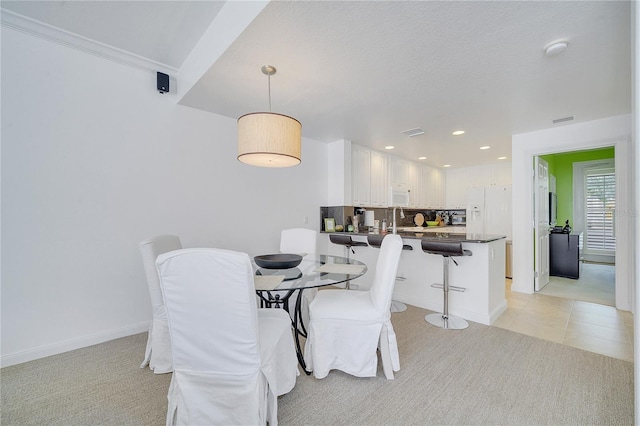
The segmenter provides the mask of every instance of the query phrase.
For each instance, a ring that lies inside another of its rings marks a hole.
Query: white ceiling
[[[457,167],[499,162],[498,156],[511,156],[511,135],[555,126],[551,120],[574,115],[570,124],[631,112],[631,2],[557,1],[470,1],[271,1],[205,72],[179,103],[237,119],[243,113],[268,110],[267,79],[260,71],[262,64],[274,65],[279,71],[271,80],[272,110],[301,120],[305,137],[324,142],[346,139],[381,150],[387,145],[395,145],[394,154],[414,160],[427,155],[426,164]],[[134,54],[178,70],[210,25],[226,25],[216,19],[226,2],[202,1],[1,1],[2,8]],[[569,41],[569,49],[554,57],[544,56],[543,47],[559,38]],[[426,134],[411,138],[400,132],[419,126]],[[465,129],[464,136],[451,136],[452,130]]]

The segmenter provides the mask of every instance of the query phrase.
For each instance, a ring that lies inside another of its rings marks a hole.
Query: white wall
[[[327,206],[331,206],[352,205],[352,199],[351,157],[351,142],[346,140],[339,140],[332,143],[328,144],[328,156],[329,158],[327,170],[328,190],[328,199]]]
[[[632,54],[632,132],[631,157],[635,165],[633,172],[629,178],[635,183],[634,187],[637,193],[640,186],[640,143],[638,139],[640,132],[640,122],[637,115],[640,110],[640,88],[638,84],[640,72],[640,57],[639,53],[640,41],[640,11],[635,1],[631,4]],[[634,395],[635,419],[640,419],[640,350],[637,349],[640,341],[640,316],[636,314],[634,318],[634,345],[635,349],[634,356]],[[633,261],[635,268],[633,279],[636,285],[640,282],[640,226],[637,221],[640,216],[640,195],[636,195],[633,206],[635,229],[634,235],[635,247],[635,257]],[[634,296],[634,312],[637,312],[637,308],[640,304],[640,293],[634,285],[632,289]]]
[[[611,146],[615,146],[617,215],[616,272],[616,308],[630,311],[633,305],[634,271],[633,260],[636,248],[633,237],[637,216],[632,210],[639,191],[631,178],[635,175],[631,129],[631,115],[624,115],[522,134],[513,136],[512,144],[513,170],[513,275],[512,290],[527,293],[533,293],[533,253],[532,162],[533,156],[558,152],[565,152]]]
[[[318,230],[319,206],[327,203],[327,145],[304,139],[302,165],[286,169],[266,169],[247,166],[237,161],[236,120],[176,105],[176,92],[162,95],[155,91],[155,73],[129,67],[4,27],[2,31],[2,260],[1,305],[2,365],[9,365],[146,330],[152,314],[137,242],[162,232],[180,235],[185,247],[214,246],[244,251],[254,255],[277,250],[280,230],[287,227],[307,227]]]

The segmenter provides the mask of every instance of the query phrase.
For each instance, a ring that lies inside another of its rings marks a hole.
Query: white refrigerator
[[[466,229],[467,233],[480,234],[484,234],[484,222],[485,202],[484,197],[485,191],[484,187],[472,187],[467,190],[467,201],[466,224]]]
[[[511,186],[489,186],[491,187],[470,188],[467,192],[467,216],[466,229],[467,233],[472,233],[498,235],[502,235],[506,236],[506,252],[505,277],[512,278],[512,190]]]
[[[506,236],[507,240],[511,240],[512,236],[512,191],[511,186],[503,186],[477,187],[467,189],[467,216],[466,229],[468,233],[474,233],[498,235],[502,235]]]

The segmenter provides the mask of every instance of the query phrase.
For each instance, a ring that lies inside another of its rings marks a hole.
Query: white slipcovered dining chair
[[[168,394],[167,425],[265,425],[277,426],[277,397],[292,390],[299,373],[290,320],[285,311],[277,309],[257,309],[255,302],[254,276],[249,256],[245,253],[213,248],[179,250],[159,256],[156,263],[167,311],[174,370]]]
[[[289,229],[285,229],[281,231],[280,246],[280,252],[285,253],[291,253],[303,255],[307,255],[310,254],[315,255],[317,251],[317,231],[304,228],[293,228]]]
[[[293,228],[281,230],[280,247],[280,252],[314,256],[317,251],[317,231],[304,228]],[[308,305],[314,298],[318,291],[315,287],[303,291],[301,302],[301,310],[302,320],[305,328],[309,322]],[[290,297],[290,304],[295,302],[298,295],[296,290]],[[294,315],[293,307],[290,305],[290,315]]]
[[[309,332],[305,347],[304,358],[308,368],[313,370],[314,376],[319,379],[326,377],[331,369],[337,369],[358,377],[371,377],[377,374],[377,351],[379,347],[384,373],[387,379],[394,379],[394,372],[400,369],[396,338],[391,321],[390,305],[399,261],[402,249],[402,238],[397,235],[387,235],[383,240],[376,266],[373,283],[369,291],[332,290],[320,290],[309,307],[310,315]]]
[[[152,319],[148,334],[145,357],[140,367],[144,368],[148,365],[153,372],[158,374],[173,372],[170,341],[166,313],[155,262],[159,255],[170,251],[182,249],[182,245],[179,237],[172,235],[160,235],[139,243],[139,248],[141,253],[152,306]]]

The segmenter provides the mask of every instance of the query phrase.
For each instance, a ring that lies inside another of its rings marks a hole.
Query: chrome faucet
[[[394,235],[397,234],[396,219],[396,211],[397,207],[394,207],[393,210],[393,233]],[[405,217],[402,207],[400,207],[400,218],[404,219]]]

